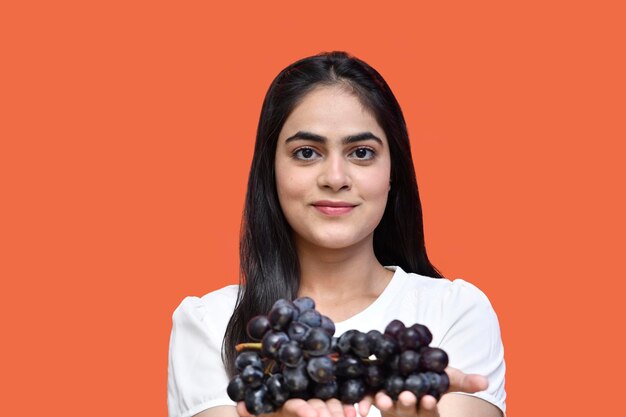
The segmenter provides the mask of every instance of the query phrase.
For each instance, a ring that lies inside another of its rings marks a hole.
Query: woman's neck
[[[319,311],[328,316],[335,321],[341,321],[361,311],[374,301],[383,291],[393,276],[393,272],[384,268],[378,261],[374,254],[372,241],[367,241],[353,247],[338,250],[321,248],[314,248],[298,245],[298,254],[300,262],[300,283],[299,296],[309,296],[315,300]]]

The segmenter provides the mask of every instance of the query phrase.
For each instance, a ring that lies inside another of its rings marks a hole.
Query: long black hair
[[[333,51],[301,59],[282,70],[272,82],[263,103],[257,131],[254,153],[249,177],[240,237],[240,285],[236,307],[227,327],[223,348],[223,356],[229,374],[234,374],[235,345],[246,340],[246,324],[253,316],[266,313],[278,298],[297,298],[300,280],[300,268],[291,229],[282,212],[277,195],[274,167],[278,136],[286,119],[307,93],[319,86],[341,85],[347,87],[375,117],[388,139],[391,159],[391,186],[384,214],[374,232],[373,243],[375,255],[382,265],[398,265],[405,271],[438,278],[443,277],[427,258],[424,240],[422,213],[406,124],[400,106],[388,85],[378,72],[363,61],[344,52]]]

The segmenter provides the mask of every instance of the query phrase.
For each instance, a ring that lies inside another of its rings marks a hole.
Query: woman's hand
[[[342,404],[338,399],[333,399],[326,401],[318,399],[312,399],[307,401],[300,399],[290,399],[284,403],[277,412],[269,414],[263,414],[263,416],[272,417],[356,417],[356,411],[353,405],[348,405]],[[245,417],[253,416],[247,411],[244,403],[240,401],[237,405],[237,411],[240,416]]]
[[[438,403],[434,397],[427,395],[420,399],[419,409],[416,405],[417,399],[413,393],[407,391],[401,392],[396,403],[382,391],[377,393],[374,397],[368,396],[359,403],[359,416],[366,417],[373,404],[381,411],[383,417],[439,417]],[[356,409],[351,405],[346,405],[335,399],[324,401],[317,399],[312,399],[307,401],[300,399],[290,399],[275,413],[263,415],[269,417],[356,417]],[[484,376],[473,374],[466,374],[457,369],[448,367],[445,372],[449,375],[450,385],[448,392],[458,392],[473,393],[485,390],[488,386],[488,381]],[[247,412],[244,402],[238,402],[237,411],[241,417],[253,417]]]
[[[436,399],[428,394],[420,399],[419,408],[416,407],[417,399],[415,395],[408,391],[403,391],[399,396],[395,404],[391,398],[381,391],[376,394],[374,398],[369,396],[363,399],[359,404],[359,415],[364,417],[368,414],[372,403],[381,411],[383,417],[435,417],[439,416],[439,412]],[[458,392],[473,393],[485,390],[488,386],[488,381],[484,376],[473,374],[466,374],[457,369],[448,367],[445,372],[449,375],[450,385],[448,392]]]

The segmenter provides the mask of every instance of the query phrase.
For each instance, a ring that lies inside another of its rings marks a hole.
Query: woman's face
[[[296,242],[299,247],[340,249],[372,241],[374,230],[383,216],[390,187],[390,156],[387,138],[372,114],[365,108],[353,94],[338,86],[316,88],[307,94],[286,120],[279,135],[275,159],[276,183],[280,205],[288,222],[293,229]]]

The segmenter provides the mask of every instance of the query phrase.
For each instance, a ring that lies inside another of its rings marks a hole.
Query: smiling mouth
[[[334,216],[346,214],[352,211],[356,206],[352,204],[346,203],[324,202],[320,202],[313,204],[313,207],[323,214],[330,216]]]

